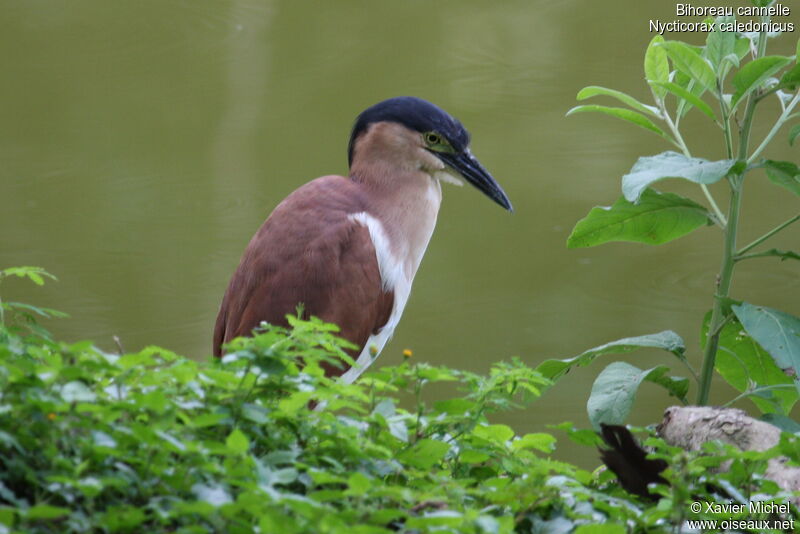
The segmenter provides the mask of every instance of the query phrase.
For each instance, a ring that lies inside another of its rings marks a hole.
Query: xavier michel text
[[[697,6],[679,3],[676,7],[675,16],[725,17],[730,19],[724,20],[707,20],[700,22],[688,22],[680,20],[667,21],[649,20],[649,31],[661,34],[668,32],[702,32],[706,33],[715,31],[726,32],[795,32],[795,23],[786,21],[766,20],[759,21],[753,20],[744,21],[734,20],[733,16],[744,17],[786,17],[791,14],[791,10],[788,6],[779,3],[772,6],[763,7],[753,6]]]

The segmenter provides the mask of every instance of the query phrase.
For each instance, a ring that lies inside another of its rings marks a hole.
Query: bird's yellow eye
[[[438,133],[434,132],[428,132],[424,134],[425,141],[429,145],[437,145],[442,144],[442,138]]]

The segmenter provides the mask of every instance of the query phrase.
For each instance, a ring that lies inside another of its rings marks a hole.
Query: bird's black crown
[[[421,133],[435,131],[447,138],[453,148],[458,152],[465,150],[469,144],[470,138],[469,134],[459,121],[442,109],[427,101],[416,97],[405,96],[391,98],[378,103],[368,108],[360,114],[356,120],[351,133],[348,148],[348,162],[351,166],[355,141],[360,135],[366,131],[370,124],[387,121],[399,123],[411,129]]]

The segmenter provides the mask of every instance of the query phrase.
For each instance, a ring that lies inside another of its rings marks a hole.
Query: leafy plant
[[[48,308],[39,307],[24,303],[4,301],[0,298],[0,336],[6,331],[14,332],[19,334],[30,333],[45,337],[49,336],[48,332],[38,325],[36,318],[60,318],[68,316],[62,312]],[[27,279],[39,286],[44,285],[46,278],[57,280],[55,276],[39,267],[24,266],[22,267],[11,267],[0,270],[0,284],[6,279],[12,277]]]
[[[291,329],[266,326],[255,337],[233,340],[223,361],[194,362],[157,346],[126,354],[107,354],[88,342],[58,343],[37,329],[0,328],[0,533],[127,532],[336,533],[445,532],[484,533],[584,532],[601,533],[672,532],[687,515],[686,496],[714,500],[704,482],[768,492],[776,499],[786,498],[768,481],[751,477],[765,460],[748,458],[744,468],[692,478],[710,460],[653,441],[654,449],[677,467],[665,475],[670,484],[659,489],[667,505],[641,501],[621,489],[610,472],[590,472],[551,458],[557,439],[545,432],[517,435],[511,427],[488,420],[493,413],[534,402],[550,381],[518,361],[496,364],[486,376],[406,360],[399,366],[381,368],[349,386],[325,377],[321,365],[341,358],[346,342],[335,336],[336,326],[291,318]],[[445,383],[457,383],[463,391],[458,397],[430,402],[426,392]],[[599,436],[566,423],[557,427],[594,450]],[[669,337],[633,340],[616,348],[675,341]],[[780,446],[795,459],[797,440],[787,437]],[[741,453],[726,450],[718,459],[741,463]]]
[[[800,196],[800,168],[793,162],[765,159],[762,155],[782,128],[800,117],[796,109],[800,101],[800,40],[795,56],[767,55],[767,46],[772,34],[723,31],[732,27],[733,17],[717,17],[703,47],[655,36],[645,52],[644,71],[653,101],[648,105],[621,91],[591,85],[578,92],[578,100],[608,96],[626,106],[580,105],[573,108],[566,115],[589,112],[608,114],[656,134],[673,146],[674,150],[640,158],[622,178],[622,196],[611,206],[594,208],[575,227],[566,244],[572,248],[593,246],[612,241],[630,241],[657,245],[669,242],[704,226],[714,226],[720,231],[723,247],[718,278],[712,293],[712,308],[704,324],[702,368],[696,373],[684,356],[683,342],[673,331],[634,339],[643,343],[622,340],[604,345],[560,364],[548,360],[538,368],[551,379],[559,365],[585,365],[599,352],[626,352],[637,346],[658,346],[679,357],[697,383],[697,405],[708,402],[714,368],[745,396],[751,396],[762,411],[786,417],[799,396],[800,344],[800,319],[787,313],[731,299],[731,287],[736,264],[759,257],[799,260],[798,251],[774,249],[755,251],[770,238],[800,220],[800,212],[743,247],[737,241],[744,182],[753,172],[765,172],[771,183]],[[611,363],[594,383],[589,404],[591,423],[621,423],[628,414],[639,384],[643,381],[655,382],[686,403],[686,384],[675,378],[666,378],[663,366],[644,371],[628,364]],[[689,149],[681,130],[682,118],[694,108],[719,127],[726,151],[712,160],[698,157]],[[697,184],[705,198],[706,206],[676,194],[655,191],[654,184],[668,178],[678,178]],[[770,101],[777,105],[777,116],[763,139],[753,149],[750,138],[757,114]],[[725,213],[707,186],[722,181],[727,183],[730,197]],[[788,143],[792,144],[800,133],[800,123],[789,129]],[[670,342],[652,343],[667,336]],[[776,2],[759,2],[753,5],[771,5]]]

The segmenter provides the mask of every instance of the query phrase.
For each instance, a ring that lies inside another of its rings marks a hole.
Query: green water
[[[2,290],[8,297],[69,311],[71,318],[48,325],[66,339],[90,338],[109,349],[116,334],[128,351],[155,343],[198,359],[209,357],[213,323],[221,296],[248,240],[274,206],[295,187],[321,174],[346,173],[346,145],[352,120],[365,107],[390,96],[409,94],[428,98],[460,118],[473,134],[473,150],[507,191],[517,211],[509,215],[473,189],[447,187],[437,229],[418,274],[405,315],[380,363],[399,363],[403,348],[412,348],[416,359],[484,372],[493,361],[517,355],[532,365],[547,357],[567,357],[615,338],[672,329],[683,335],[696,362],[699,321],[709,308],[721,244],[720,231],[709,227],[664,247],[616,243],[592,249],[567,250],[564,243],[574,223],[594,205],[612,203],[619,194],[619,179],[640,155],[652,155],[668,148],[658,138],[604,116],[563,117],[582,85],[607,85],[647,98],[641,66],[650,18],[675,19],[673,3],[568,1],[470,2],[384,2],[4,1],[0,28],[0,266],[41,265],[60,277],[59,283],[33,289],[12,280]],[[800,315],[798,264],[765,260],[742,263],[734,281],[734,296]],[[522,432],[567,419],[586,426],[585,402],[600,365],[574,372],[529,411],[504,417]],[[742,244],[798,212],[798,201],[756,174],[746,187]],[[722,139],[695,112],[686,121],[695,155],[719,159]],[[632,420],[640,424],[656,421],[670,401],[657,390],[644,388]],[[644,368],[662,361],[662,354],[645,352],[628,358]],[[773,246],[798,246],[800,227],[782,233]],[[799,159],[783,138],[767,156]],[[698,191],[676,182],[661,186],[703,200]],[[796,35],[773,50],[792,54]],[[711,188],[722,203],[727,200],[724,184]],[[699,44],[703,36],[686,34],[674,36]],[[753,136],[759,142],[767,128],[762,123]]]

